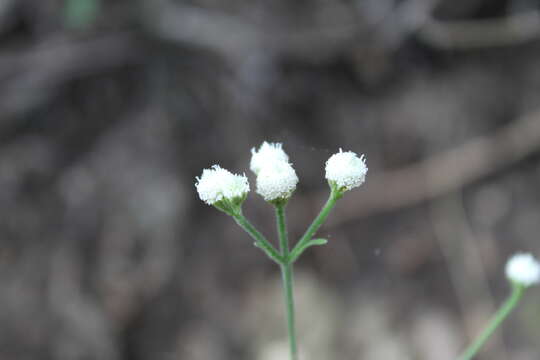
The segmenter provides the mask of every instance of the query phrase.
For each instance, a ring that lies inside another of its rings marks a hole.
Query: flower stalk
[[[321,210],[317,216],[313,221],[304,234],[297,243],[291,252],[290,256],[290,260],[293,262],[309,247],[312,245],[321,245],[326,244],[326,240],[322,239],[312,239],[313,236],[326,220],[331,211],[335,206],[338,200],[342,195],[334,186],[331,191],[330,195],[326,203]]]
[[[468,347],[464,351],[457,360],[470,360],[474,358],[487,341],[516,307],[521,299],[526,289],[531,286],[540,283],[540,264],[531,254],[521,253],[517,253],[508,260],[505,268],[506,276],[510,282],[512,290],[510,295],[493,316],[486,327]]]
[[[500,308],[493,316],[486,327],[468,347],[464,351],[458,358],[457,360],[472,360],[496,330],[515,308],[518,304],[523,295],[526,287],[517,283],[512,283],[512,290],[510,295]]]

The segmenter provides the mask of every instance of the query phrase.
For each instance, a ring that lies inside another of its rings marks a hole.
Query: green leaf
[[[100,9],[100,0],[66,0],[65,4],[64,13],[67,27],[79,29],[88,27],[94,23],[99,13]]]
[[[307,244],[308,246],[317,245],[324,245],[328,243],[328,240],[321,238],[316,238],[318,239],[313,239],[308,242]]]
[[[308,248],[312,246],[318,246],[327,244],[327,240],[322,238],[318,238],[316,239],[312,239],[308,241],[303,244],[300,244],[293,249],[289,257],[289,263],[291,263],[295,262],[302,253]]]

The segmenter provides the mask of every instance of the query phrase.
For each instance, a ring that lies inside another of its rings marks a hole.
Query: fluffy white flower
[[[531,254],[523,253],[519,253],[512,256],[507,262],[505,269],[507,279],[525,286],[530,286],[540,282],[540,264]]]
[[[252,155],[250,164],[250,168],[254,173],[258,175],[262,168],[270,164],[278,162],[283,162],[288,163],[289,158],[282,148],[282,143],[270,143],[266,142],[263,142],[258,151],[254,148],[251,149]]]
[[[271,201],[282,198],[288,198],[296,188],[298,181],[297,174],[290,163],[282,161],[275,161],[277,162],[267,164],[260,169],[257,178],[257,192],[267,201]]]
[[[222,168],[218,165],[214,165],[211,169],[204,169],[200,178],[197,178],[197,181],[195,185],[200,198],[209,205],[212,205],[225,198],[230,200],[243,197],[249,192],[249,185],[247,177],[244,175],[237,175],[232,173],[227,170]]]
[[[332,156],[327,160],[325,169],[326,173],[326,179],[332,182],[335,182],[338,188],[345,188],[345,190],[350,190],[361,185],[365,181],[365,177],[368,170],[366,165],[364,156],[363,155],[359,158],[356,153],[350,151],[344,152],[340,149],[340,151]]]

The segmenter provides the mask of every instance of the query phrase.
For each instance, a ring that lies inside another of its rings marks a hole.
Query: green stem
[[[281,253],[282,258],[286,260],[280,266],[282,275],[283,289],[286,311],[288,333],[290,349],[290,356],[291,360],[297,360],[298,358],[295,328],[294,298],[293,291],[293,264],[289,260],[289,248],[285,218],[285,204],[281,203],[275,205],[276,211],[276,217]]]
[[[323,207],[318,215],[311,224],[295,246],[292,252],[294,253],[304,246],[313,236],[324,222],[333,208],[335,207],[337,200],[343,195],[337,190],[332,189],[329,197],[326,203]]]
[[[286,310],[287,322],[288,333],[290,349],[290,356],[291,360],[298,360],[297,345],[296,341],[295,326],[294,300],[293,295],[293,264],[282,264],[281,267],[282,279]]]
[[[523,285],[512,283],[512,292],[505,302],[499,309],[492,318],[485,329],[483,331],[463,353],[459,356],[458,360],[469,360],[473,358],[494,332],[508,316],[516,306],[523,295],[525,288]]]
[[[278,232],[281,255],[286,259],[289,254],[289,246],[286,226],[285,215],[285,204],[280,203],[275,205],[276,215],[277,228]]]
[[[243,228],[255,241],[255,245],[263,250],[270,258],[276,262],[281,265],[284,261],[284,260],[275,247],[245,218],[242,213],[236,213],[231,215],[235,219],[239,226]]]

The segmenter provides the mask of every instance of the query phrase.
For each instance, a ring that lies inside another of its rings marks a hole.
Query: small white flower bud
[[[212,205],[219,201],[226,199],[230,200],[243,198],[249,191],[249,185],[247,177],[244,175],[236,175],[217,165],[213,165],[211,169],[204,169],[200,178],[196,178],[197,180],[195,185],[200,198],[207,204]]]
[[[531,254],[525,253],[517,253],[508,260],[505,269],[506,275],[509,280],[527,287],[540,282],[540,264]]]
[[[289,198],[295,189],[298,182],[298,178],[294,169],[288,162],[281,161],[277,161],[273,163],[267,164],[260,169],[257,178],[257,192],[267,201],[272,201],[280,199],[285,199]]]
[[[250,164],[250,168],[257,176],[262,168],[270,164],[277,162],[283,162],[288,163],[289,158],[282,148],[282,143],[270,143],[266,142],[263,142],[258,151],[254,148],[251,149],[252,155]]]
[[[326,179],[331,182],[335,183],[338,189],[350,190],[361,185],[365,181],[365,177],[368,170],[366,165],[364,156],[363,155],[359,158],[356,153],[350,151],[344,152],[340,149],[340,151],[332,156],[327,160],[325,169],[326,173]]]

